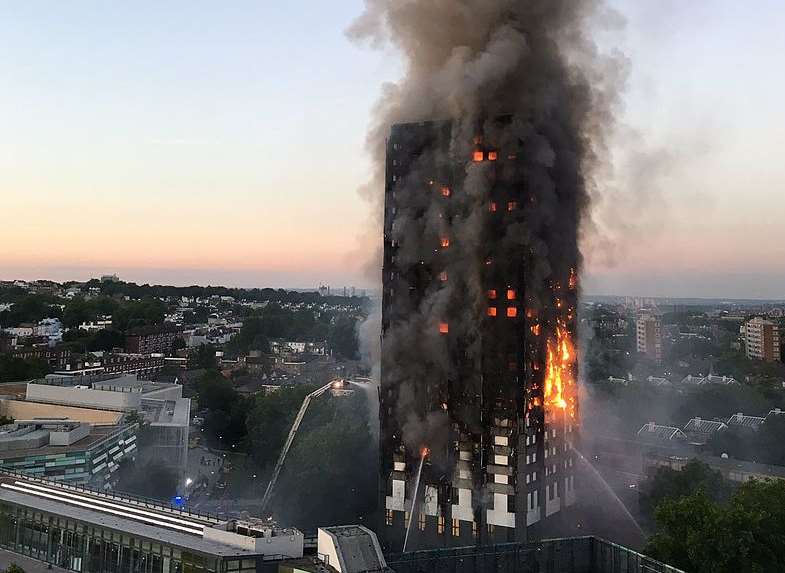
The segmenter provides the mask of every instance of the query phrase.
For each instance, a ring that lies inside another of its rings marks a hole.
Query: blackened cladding
[[[586,33],[586,23],[600,3],[592,0],[374,0],[352,30],[354,36],[389,40],[403,53],[407,67],[403,81],[386,89],[369,140],[377,162],[378,180],[384,180],[384,234],[381,399],[381,497],[386,529],[382,536],[393,550],[406,519],[417,519],[419,544],[426,546],[525,539],[537,524],[575,501],[572,474],[573,424],[576,420],[574,326],[580,256],[577,236],[589,201],[588,175],[602,153],[616,95]],[[411,500],[413,474],[423,446],[430,448],[421,500]]]

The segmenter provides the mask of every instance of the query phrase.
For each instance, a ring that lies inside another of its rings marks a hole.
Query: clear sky
[[[84,279],[112,271],[137,282],[308,287],[324,280],[335,285],[368,283],[360,270],[363,251],[371,248],[359,239],[372,214],[355,191],[368,176],[369,164],[362,146],[369,115],[382,83],[401,73],[394,53],[369,51],[349,43],[343,31],[362,8],[361,0],[215,1],[189,0],[117,2],[92,1],[4,0],[0,8],[0,278]],[[638,195],[618,216],[626,224],[613,267],[592,256],[586,286],[596,293],[691,296],[785,297],[785,82],[781,59],[785,51],[785,9],[778,0],[712,0],[708,2],[613,0],[627,19],[626,30],[603,36],[602,44],[618,46],[630,58],[631,74],[623,122],[635,130],[641,150],[652,150],[635,185]]]

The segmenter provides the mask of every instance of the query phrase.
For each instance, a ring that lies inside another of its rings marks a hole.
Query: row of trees
[[[375,480],[376,444],[369,429],[369,406],[364,392],[357,392],[349,397],[334,397],[327,393],[312,403],[280,478],[273,508],[276,514],[289,523],[306,529],[327,523],[353,522],[369,512],[375,500]],[[304,399],[316,387],[303,385],[282,388],[274,393],[245,397],[239,395],[228,380],[216,371],[206,371],[197,382],[199,406],[207,409],[204,425],[205,435],[209,443],[220,448],[246,453],[255,472],[268,477],[279,455],[295,417]]]
[[[239,333],[227,346],[227,354],[232,355],[245,354],[252,350],[257,350],[263,353],[269,353],[270,347],[269,340],[279,339],[316,342],[326,341],[332,350],[343,358],[352,360],[358,357],[358,344],[356,325],[361,316],[347,313],[321,312],[317,314],[310,310],[292,310],[286,309],[277,304],[271,304],[261,310],[249,314],[243,318],[243,326]]]
[[[85,288],[99,287],[101,294],[110,296],[121,295],[136,299],[148,297],[159,298],[208,298],[212,296],[232,297],[238,300],[245,300],[259,302],[270,301],[286,303],[308,303],[327,302],[331,304],[339,304],[344,303],[348,300],[355,304],[363,304],[365,300],[361,297],[346,298],[334,296],[324,297],[315,292],[300,292],[268,288],[243,289],[214,286],[193,286],[183,287],[129,283],[125,282],[101,282],[95,279],[85,283]],[[66,286],[76,283],[66,283]]]
[[[653,504],[657,530],[644,550],[648,555],[691,573],[721,573],[741,572],[760,573],[781,571],[785,562],[785,498],[785,482],[779,480],[747,482],[735,490],[722,480],[722,476],[699,462],[691,462],[681,473],[663,468],[653,479],[649,494],[645,501],[649,510]]]
[[[43,377],[50,372],[48,363],[44,360],[30,359],[24,359],[8,355],[0,354],[0,382],[12,382],[35,379]]]

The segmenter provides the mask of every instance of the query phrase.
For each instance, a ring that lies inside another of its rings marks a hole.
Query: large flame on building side
[[[575,417],[575,352],[568,328],[564,322],[558,321],[554,336],[547,341],[547,360],[544,387],[544,399],[546,408],[557,408],[568,413],[571,417]]]

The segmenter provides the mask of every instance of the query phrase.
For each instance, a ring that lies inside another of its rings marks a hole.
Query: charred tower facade
[[[393,125],[387,141],[385,200],[381,385],[380,390],[380,535],[388,551],[407,549],[520,541],[535,537],[542,522],[576,502],[573,447],[577,438],[575,322],[579,260],[577,237],[582,194],[574,191],[582,186],[573,154],[544,156],[543,136],[514,116],[496,116],[490,120],[425,122]]]

